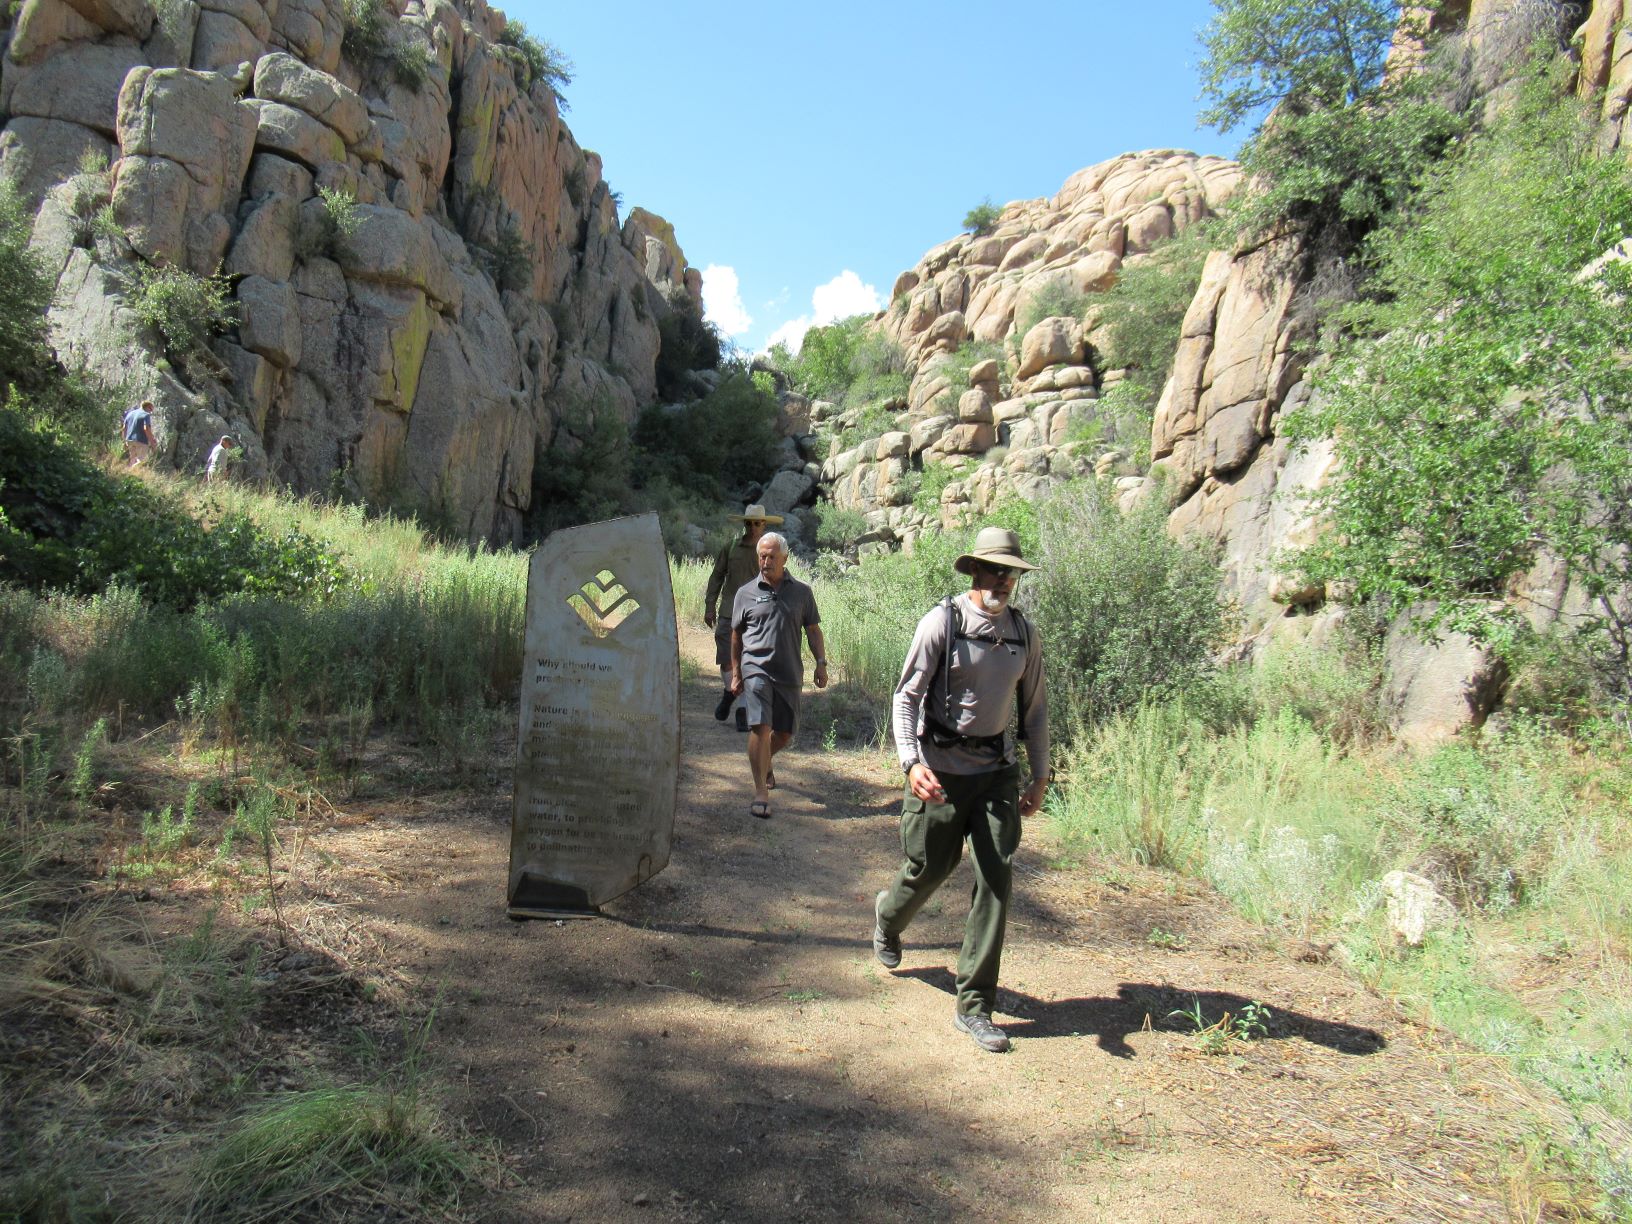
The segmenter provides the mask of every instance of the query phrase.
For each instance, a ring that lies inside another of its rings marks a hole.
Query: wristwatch
[[[915,757],[903,763],[903,772],[909,777],[912,768],[923,763],[920,757]]]

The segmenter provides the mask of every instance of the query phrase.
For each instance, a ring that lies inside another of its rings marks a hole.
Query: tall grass
[[[1632,1210],[1632,1059],[1626,1036],[1632,1005],[1632,899],[1625,884],[1632,861],[1632,744],[1617,740],[1588,751],[1555,732],[1523,724],[1412,757],[1376,740],[1349,739],[1347,718],[1317,728],[1283,689],[1260,678],[1244,679],[1221,726],[1217,700],[1176,699],[1119,713],[1078,740],[1050,809],[1053,825],[1067,845],[1203,876],[1246,915],[1288,936],[1334,946],[1361,976],[1476,1047],[1553,1089],[1571,1112],[1578,1152],[1608,1197],[1605,1213],[1622,1219]],[[1386,931],[1379,879],[1393,868],[1426,874],[1457,907],[1460,919],[1413,950]]]
[[[422,1204],[457,1198],[458,1189],[473,1175],[475,1161],[444,1134],[446,1124],[413,1082],[399,1086],[347,1086],[282,1094],[246,1115],[229,1135],[196,1166],[186,1219],[246,1221],[280,1218],[326,1200],[360,1201],[415,1213]]]
[[[227,487],[209,491],[200,509],[207,515],[243,513],[273,532],[293,527],[325,542],[340,556],[354,581],[330,597],[293,600],[247,595],[182,611],[146,603],[132,590],[115,588],[92,597],[0,590],[0,726],[14,726],[24,710],[38,709],[40,695],[17,680],[30,674],[52,679],[54,714],[84,725],[100,716],[162,718],[179,713],[203,734],[228,739],[295,735],[306,721],[344,717],[384,723],[435,742],[448,741],[475,712],[512,698],[519,684],[527,559],[522,553],[438,545],[410,522]]]

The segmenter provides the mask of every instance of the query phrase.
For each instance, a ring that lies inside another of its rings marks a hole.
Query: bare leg
[[[769,793],[767,782],[773,750],[773,742],[777,735],[782,735],[786,743],[785,733],[773,733],[768,723],[750,727],[748,739],[748,754],[754,785],[756,801],[769,802]]]

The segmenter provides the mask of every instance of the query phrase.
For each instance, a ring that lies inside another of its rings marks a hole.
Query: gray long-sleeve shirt
[[[939,604],[919,621],[892,703],[892,726],[901,763],[920,758],[935,773],[970,774],[992,772],[1017,760],[1013,737],[1005,735],[1002,745],[986,749],[954,745],[939,748],[924,732],[925,711],[959,735],[986,737],[1006,732],[1017,689],[1023,683],[1026,705],[1020,712],[1032,780],[1046,778],[1049,767],[1047,708],[1040,639],[1032,625],[1024,650],[1013,642],[1021,637],[1013,616],[1007,609],[993,617],[961,593],[956,599],[966,637],[955,642],[951,660],[951,723],[947,723],[945,650],[947,639],[947,610]]]

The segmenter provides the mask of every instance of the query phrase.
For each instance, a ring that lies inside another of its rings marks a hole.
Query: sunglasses
[[[989,576],[1001,579],[1017,573],[1017,569],[1013,567],[988,563],[980,560],[974,560],[974,566],[981,572]]]

